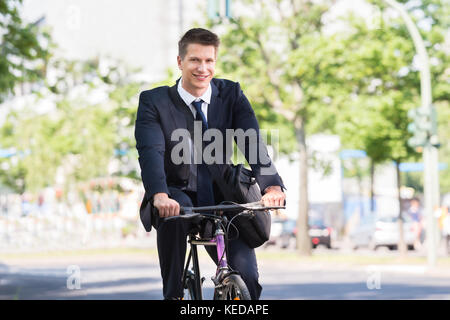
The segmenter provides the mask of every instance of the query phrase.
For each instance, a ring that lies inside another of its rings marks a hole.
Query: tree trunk
[[[311,256],[311,242],[309,234],[308,217],[308,211],[309,207],[308,200],[308,160],[306,142],[305,136],[304,119],[300,118],[295,122],[297,140],[299,145],[299,173],[300,171],[299,180],[299,208],[297,222],[297,249],[299,254],[303,256]]]
[[[402,202],[400,189],[401,187],[401,179],[399,166],[400,164],[397,160],[396,163],[396,171],[397,183],[397,187],[399,206],[398,220],[399,234],[398,248],[400,256],[405,256],[407,251],[406,242],[405,244],[404,237],[404,228],[403,217]]]

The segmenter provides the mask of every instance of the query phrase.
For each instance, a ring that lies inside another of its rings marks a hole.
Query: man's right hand
[[[153,198],[153,206],[158,209],[159,215],[161,218],[173,216],[178,216],[180,211],[180,206],[178,202],[168,197],[168,194],[164,193],[156,193]]]

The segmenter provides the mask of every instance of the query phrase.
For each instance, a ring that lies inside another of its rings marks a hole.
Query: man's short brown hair
[[[188,45],[194,43],[204,45],[211,45],[215,47],[216,53],[220,43],[218,36],[214,33],[208,30],[201,28],[194,28],[187,31],[183,36],[178,43],[178,55],[183,59],[186,54]]]

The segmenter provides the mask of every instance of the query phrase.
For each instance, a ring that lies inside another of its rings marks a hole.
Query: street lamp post
[[[436,265],[437,249],[437,222],[434,216],[434,209],[438,207],[440,203],[439,178],[438,173],[438,152],[437,147],[428,140],[423,147],[424,177],[424,192],[426,224],[427,246],[427,259],[430,266]],[[395,0],[385,0],[385,2],[397,10],[400,14],[405,23],[414,43],[419,59],[421,91],[421,98],[422,108],[426,109],[430,116],[435,112],[432,102],[431,82],[429,65],[427,52],[424,43],[416,26],[405,9]]]

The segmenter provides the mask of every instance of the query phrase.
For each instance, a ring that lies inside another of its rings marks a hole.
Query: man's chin
[[[203,81],[195,81],[195,86],[199,89],[204,89],[208,87],[211,80],[211,78]]]

